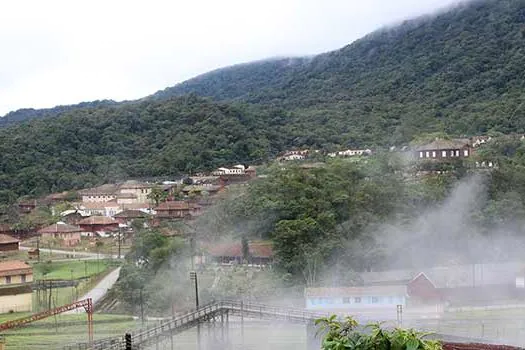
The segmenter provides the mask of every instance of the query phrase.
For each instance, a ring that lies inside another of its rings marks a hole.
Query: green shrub
[[[370,324],[364,327],[364,331],[358,331],[359,324],[353,318],[348,317],[343,321],[339,321],[335,314],[329,317],[317,319],[314,324],[319,327],[317,335],[323,334],[322,350],[343,350],[347,349],[354,350],[443,350],[440,341],[424,339],[428,334],[419,332],[412,329],[406,329],[396,328],[391,330],[382,328],[380,323]]]

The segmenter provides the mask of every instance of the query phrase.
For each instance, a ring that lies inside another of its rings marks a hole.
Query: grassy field
[[[103,273],[110,267],[111,262],[107,260],[81,260],[79,261],[53,261],[50,263],[44,262],[32,264],[34,269],[34,280],[47,279],[59,279],[68,280],[91,276]]]
[[[6,345],[6,350],[13,350],[32,349],[36,350],[45,349],[59,349],[68,344],[88,341],[87,326],[87,316],[84,312],[78,314],[58,315],[30,324],[23,328],[10,330],[2,333],[5,339]],[[122,336],[128,330],[141,328],[141,322],[129,316],[94,314],[94,338],[99,339],[117,336]]]

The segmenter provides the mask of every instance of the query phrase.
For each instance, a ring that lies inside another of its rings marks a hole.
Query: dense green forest
[[[93,108],[66,112],[59,117],[35,120],[0,129],[0,202],[9,202],[21,195],[37,196],[54,191],[79,188],[133,177],[142,178],[165,176],[171,178],[234,163],[263,162],[285,146],[289,138],[279,129],[281,120],[286,119],[283,113],[270,111],[260,112],[233,105],[215,103],[193,96],[158,102],[149,101],[106,108]]]
[[[10,124],[0,130],[0,203],[11,202],[21,195],[38,195],[54,191],[72,189],[130,177],[172,177],[234,163],[262,163],[281,151],[294,147],[311,147],[329,151],[344,147],[380,147],[407,143],[422,132],[444,132],[451,135],[525,132],[524,70],[525,62],[525,0],[482,0],[467,3],[440,14],[409,21],[398,26],[377,31],[339,50],[309,58],[285,58],[245,64],[211,72],[138,101],[117,104],[111,101],[98,101],[46,110],[21,110],[8,115],[0,124]]]
[[[117,104],[117,102],[110,100],[104,100],[100,101],[84,102],[73,105],[58,106],[51,108],[42,109],[24,108],[11,112],[0,118],[0,127],[4,127],[13,124],[28,120],[39,118],[45,118],[58,116],[66,112],[98,107],[113,106]]]
[[[525,131],[524,76],[525,52],[523,44],[525,37],[525,0],[483,0],[468,2],[444,13],[408,21],[398,26],[377,31],[339,50],[319,55],[311,59],[278,60],[231,67],[206,74],[158,93],[157,97],[193,93],[219,99],[242,100],[252,103],[279,106],[296,113],[306,130],[315,130],[317,137],[326,139],[335,131],[341,144],[356,144],[397,143],[407,141],[422,131],[443,131],[453,134],[481,134],[491,130],[506,132]]]

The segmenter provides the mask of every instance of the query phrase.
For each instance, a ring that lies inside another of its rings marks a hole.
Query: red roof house
[[[201,206],[190,202],[182,201],[167,201],[162,203],[155,209],[156,213],[156,217],[160,219],[179,219],[192,217],[200,214]]]
[[[41,229],[38,232],[44,239],[49,238],[57,239],[61,240],[63,245],[68,246],[73,246],[81,242],[81,228],[77,226],[69,225],[62,222],[57,223]]]
[[[15,251],[19,250],[19,240],[15,238],[8,235],[2,234],[0,234],[0,251]]]
[[[78,223],[83,232],[99,232],[114,231],[118,230],[119,225],[118,221],[112,218],[105,216],[93,216],[80,220]]]
[[[211,258],[220,263],[230,263],[234,262],[239,263],[243,262],[242,242],[236,242],[234,243],[225,243],[211,246],[206,249]],[[250,242],[248,243],[250,258],[250,262],[257,265],[265,265],[271,263],[273,260],[273,253],[272,244],[269,242]]]

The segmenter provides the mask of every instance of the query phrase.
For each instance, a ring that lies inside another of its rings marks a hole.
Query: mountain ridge
[[[409,21],[394,29],[375,32],[339,50],[307,58],[269,60],[235,66],[211,72],[165,90],[159,95],[135,101],[71,109],[0,129],[0,202],[8,202],[20,195],[35,195],[130,177],[179,175],[183,173],[210,170],[219,165],[241,162],[263,162],[289,148],[313,148],[331,151],[341,148],[363,147],[367,148],[406,144],[421,133],[440,133],[471,136],[495,132],[508,133],[525,131],[525,0],[477,0],[424,20]]]

